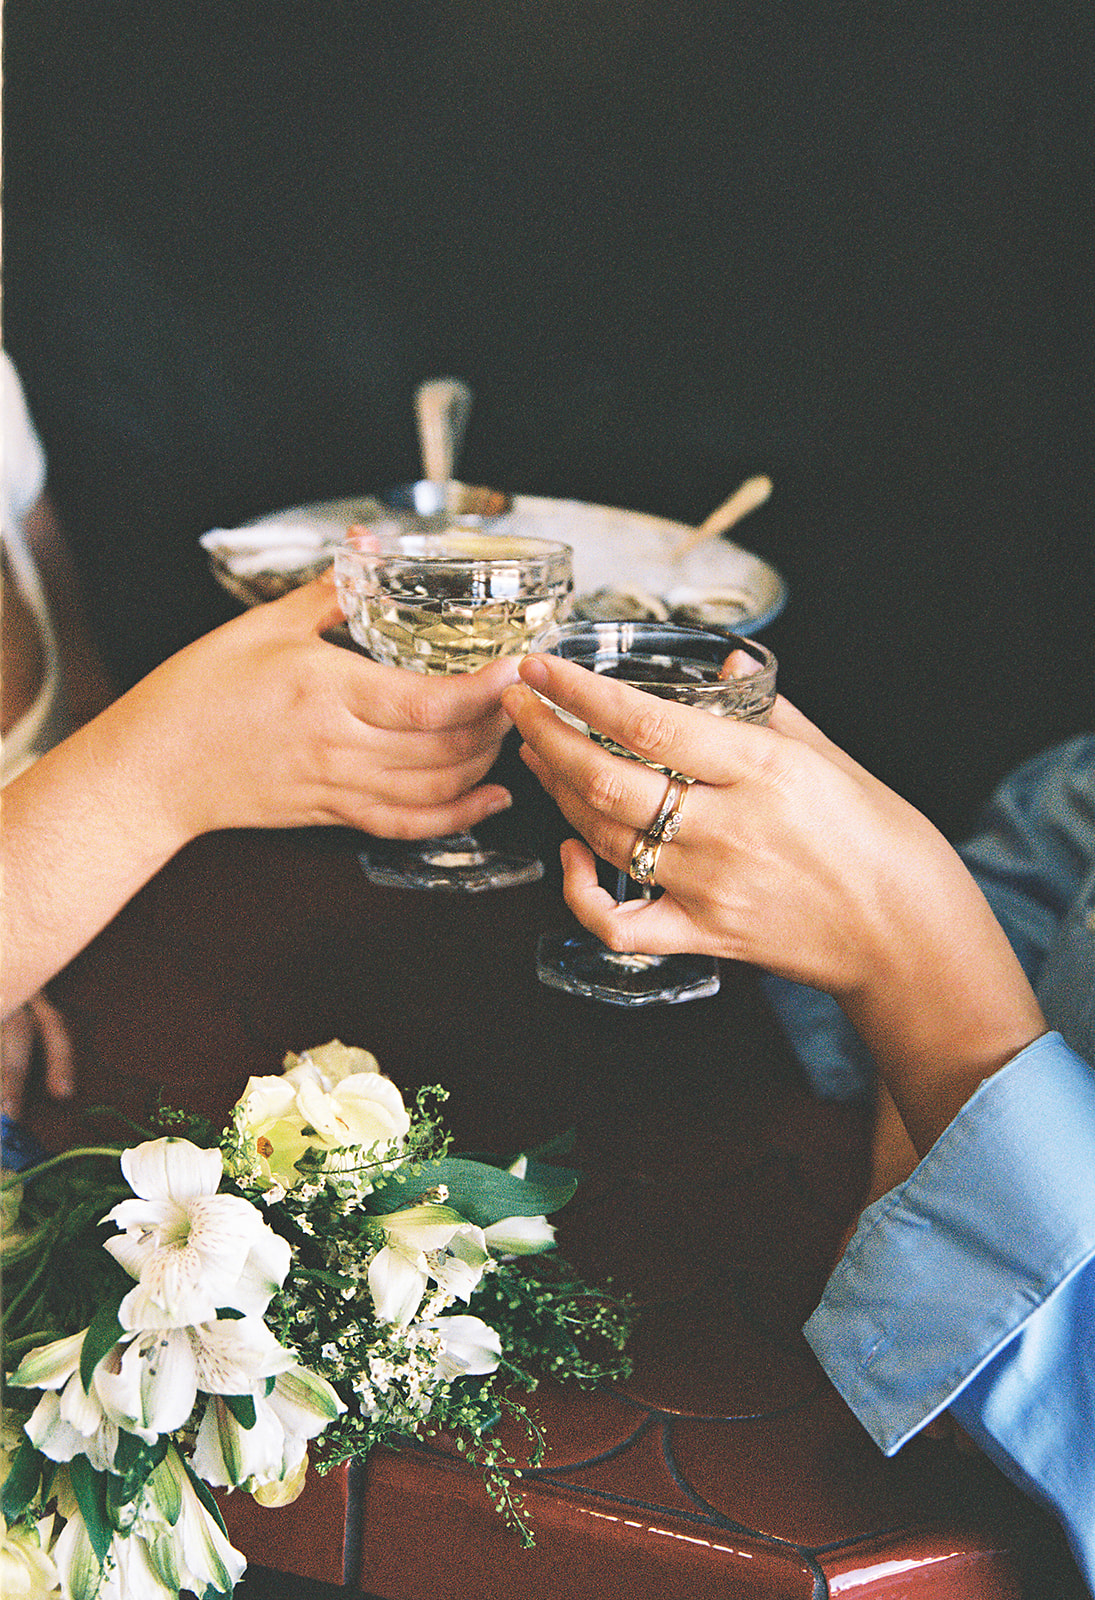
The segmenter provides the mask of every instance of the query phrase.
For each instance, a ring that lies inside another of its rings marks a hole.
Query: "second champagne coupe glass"
[[[377,661],[408,670],[441,675],[472,672],[498,657],[551,646],[558,624],[569,611],[573,589],[571,550],[566,544],[496,528],[490,532],[401,518],[373,523],[355,531],[335,553],[335,573],[340,602],[353,639]],[[543,875],[543,863],[534,857],[486,848],[471,833],[419,841],[371,841],[360,859],[369,880],[386,887],[480,891],[536,881]]]
[[[699,706],[713,715],[760,723],[767,722],[775,697],[776,661],[770,650],[756,641],[719,631],[657,623],[624,622],[572,623],[561,629],[553,651],[598,673],[609,675],[656,696]],[[690,954],[613,953],[589,932],[546,933],[540,937],[537,955],[537,976],[548,986],[623,1006],[680,1002],[714,995],[719,989],[719,970],[716,958]],[[582,724],[584,732],[615,753],[636,760],[635,754]],[[627,872],[621,871],[617,877],[616,898],[622,900],[637,889]],[[690,783],[690,777],[658,767],[668,778]]]

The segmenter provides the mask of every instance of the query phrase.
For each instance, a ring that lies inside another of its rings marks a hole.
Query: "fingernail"
[[[546,682],[548,676],[546,667],[541,658],[530,656],[523,659],[520,670],[522,679],[532,688],[541,689]]]

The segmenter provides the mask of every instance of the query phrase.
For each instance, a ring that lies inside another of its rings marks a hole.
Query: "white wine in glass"
[[[447,524],[444,518],[407,520],[403,518],[375,522],[354,530],[335,555],[335,574],[340,603],[354,641],[380,663],[435,676],[473,672],[502,655],[519,655],[551,646],[557,626],[567,616],[574,592],[570,546],[516,531],[486,531]],[[543,863],[535,857],[485,848],[470,833],[423,841],[372,841],[361,857],[366,876],[385,887],[444,889],[469,892],[531,882],[543,876]]]

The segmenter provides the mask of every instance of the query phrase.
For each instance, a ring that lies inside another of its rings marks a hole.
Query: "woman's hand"
[[[510,723],[500,707],[500,691],[516,677],[516,662],[504,660],[474,674],[435,678],[386,667],[321,636],[342,619],[332,581],[326,576],[268,605],[253,608],[163,663],[111,709],[99,730],[105,747],[121,739],[132,750],[131,728],[139,729],[145,752],[134,750],[156,804],[183,839],[220,827],[343,823],[386,838],[430,837],[467,829],[511,803],[504,787],[480,784],[493,764]]]
[[[593,853],[575,840],[563,846],[564,894],[575,915],[613,950],[696,951],[742,960],[834,994],[871,1047],[918,1149],[927,1147],[979,1081],[1047,1028],[1025,978],[988,905],[953,849],[926,819],[838,749],[786,701],[778,698],[768,728],[713,717],[709,712],[650,696],[556,658],[536,655],[521,664],[525,686],[507,690],[502,701],[523,736],[523,759],[599,857],[625,869],[638,833],[649,827],[665,794],[666,777],[637,762],[614,756],[557,717],[540,694],[647,760],[696,778],[685,799],[679,834],[662,849],[657,871],[660,898],[619,904],[597,884]]]
[[[17,1007],[53,976],[172,855],[202,832],[239,826],[276,827],[340,823],[389,837],[428,837],[466,829],[511,803],[505,788],[483,783],[510,723],[500,705],[500,692],[516,675],[514,660],[500,661],[476,674],[434,678],[386,668],[321,636],[342,618],[332,582],[321,579],[273,603],[251,609],[178,653],[8,785],[4,792],[4,894],[1,910],[6,1009]]]
[[[4,1018],[0,1027],[0,1080],[3,1117],[19,1121],[34,1067],[40,1065],[42,1086],[52,1100],[70,1099],[74,1092],[74,1067],[72,1043],[67,1021],[41,992]]]

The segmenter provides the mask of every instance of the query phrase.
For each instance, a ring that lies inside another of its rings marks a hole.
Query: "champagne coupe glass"
[[[654,695],[701,707],[713,715],[760,723],[767,722],[775,697],[776,659],[768,649],[756,641],[725,632],[658,622],[571,623],[561,629],[553,652]],[[719,967],[715,957],[687,954],[613,953],[589,932],[545,932],[538,941],[537,976],[545,985],[622,1006],[681,1002],[713,995],[719,989]],[[640,757],[564,713],[559,713],[609,750],[634,760]],[[615,896],[622,901],[637,892],[649,898],[652,891],[636,886],[626,871],[619,871]],[[690,784],[689,776],[655,766],[668,777]]]
[[[335,576],[340,601],[352,637],[374,660],[407,670],[442,675],[471,672],[500,656],[524,654],[535,648],[550,648],[560,621],[569,612],[573,591],[571,548],[565,544],[504,529],[496,522],[488,533],[473,527],[455,527],[446,519],[410,519],[378,520],[355,530],[335,553]],[[534,857],[488,849],[469,833],[419,841],[370,841],[360,858],[369,881],[388,887],[479,891],[533,882],[543,876],[543,863]]]

